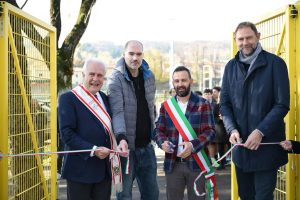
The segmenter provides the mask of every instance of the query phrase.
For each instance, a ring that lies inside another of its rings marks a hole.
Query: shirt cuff
[[[192,142],[188,142],[191,144],[192,148],[192,152],[196,151],[195,150]]]
[[[94,155],[94,153],[97,148],[98,147],[94,145],[92,149],[93,149],[90,154],[90,157],[93,157]]]
[[[118,145],[122,139],[123,141],[123,139],[126,140],[127,144],[128,143],[127,138],[125,134],[118,134],[116,138],[117,142]]]
[[[260,130],[256,129],[261,135],[263,138],[264,136],[264,135]]]

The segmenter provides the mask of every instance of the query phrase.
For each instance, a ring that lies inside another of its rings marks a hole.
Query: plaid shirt
[[[214,139],[215,135],[213,114],[209,102],[193,93],[192,92],[187,106],[185,115],[188,120],[195,131],[198,137],[198,138],[190,141],[193,145],[193,150],[192,154],[199,152],[204,147],[207,155],[207,144]],[[162,147],[162,143],[167,140],[171,142],[176,145],[173,153],[165,153],[164,167],[164,171],[167,173],[171,172],[174,166],[175,160],[176,162],[179,133],[175,127],[163,104],[160,109],[160,114],[158,120],[156,124],[155,133],[155,138],[156,142],[161,149]],[[190,156],[186,158],[188,167],[194,171],[199,171],[201,170],[191,154]]]

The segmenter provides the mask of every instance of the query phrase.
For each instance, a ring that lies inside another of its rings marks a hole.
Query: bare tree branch
[[[61,0],[51,0],[50,7],[50,11],[51,25],[55,27],[56,27],[56,33],[57,39],[56,37],[57,45],[59,40],[61,32],[61,17],[60,6]]]
[[[91,10],[96,0],[82,0],[82,1],[78,17],[77,16],[77,21],[73,28],[64,41],[62,47],[60,48],[67,50],[71,53],[73,54],[77,45],[79,42],[81,38],[87,27],[91,13]]]
[[[26,0],[22,6],[21,7],[22,10],[26,4],[27,4],[28,0]]]
[[[65,39],[62,45],[58,50],[57,63],[58,68],[57,69],[57,77],[58,91],[60,91],[64,89],[69,88],[72,86],[73,64],[73,60],[74,54],[76,47],[78,44],[88,25],[88,24],[90,17],[92,8],[96,1],[97,0],[82,0],[80,10],[77,18],[77,22],[76,23],[71,31]]]

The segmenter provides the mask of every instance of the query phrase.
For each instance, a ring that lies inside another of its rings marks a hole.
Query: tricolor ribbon
[[[29,153],[11,154],[4,154],[0,153],[0,159],[2,159],[4,157],[17,157],[32,156],[43,155],[64,154],[82,153],[94,151],[97,151],[97,149],[86,149],[82,150],[69,150],[65,151],[47,152],[41,152]],[[110,150],[110,153],[117,154],[118,154],[123,157],[128,157],[126,156],[128,155],[123,152],[112,150]]]
[[[163,103],[164,106],[171,119],[179,133],[185,141],[190,141],[196,139],[197,137],[196,133],[180,108],[174,97],[172,97]],[[205,149],[203,149],[196,154],[192,154],[196,162],[202,171],[196,179],[195,178],[194,185],[194,190],[197,196],[203,196],[206,194],[200,194],[197,188],[196,183],[199,178],[204,174],[205,174],[206,182],[207,194],[206,192],[207,198],[207,199],[211,200],[215,200],[219,198],[218,197],[216,186],[216,181],[214,172],[209,160],[204,150]]]
[[[239,146],[242,146],[243,148],[244,144],[245,143],[238,143],[233,145],[232,145],[230,149],[222,156],[215,162],[211,165],[214,167],[215,167],[217,163],[218,163],[225,158],[226,158],[226,156],[230,154],[233,150],[234,149]],[[259,146],[266,145],[280,145],[280,142],[274,142],[270,143],[260,143]]]

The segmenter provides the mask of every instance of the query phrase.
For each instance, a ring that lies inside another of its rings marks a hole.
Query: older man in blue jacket
[[[233,145],[242,141],[243,145],[235,148],[233,152],[233,162],[235,163],[239,197],[243,200],[272,200],[274,191],[276,184],[276,177],[278,168],[287,163],[287,155],[279,145],[261,145],[261,143],[268,143],[279,142],[285,139],[285,129],[284,118],[289,110],[289,84],[287,67],[284,61],[279,57],[263,50],[259,42],[260,36],[254,24],[247,22],[242,22],[237,27],[235,33],[235,40],[239,50],[235,58],[229,61],[225,68],[222,85],[221,100],[221,112],[227,132],[230,133],[230,141]]]
[[[109,164],[109,156],[112,145],[107,127],[109,126],[108,118],[110,111],[107,96],[100,90],[103,84],[106,70],[104,63],[98,60],[92,59],[87,60],[83,68],[83,84],[76,87],[70,91],[61,95],[59,102],[58,114],[59,120],[59,128],[61,136],[65,144],[66,150],[89,150],[94,149],[95,151],[80,153],[65,154],[62,172],[62,177],[67,180],[67,195],[69,200],[82,200],[86,199],[99,200],[109,200],[111,193],[111,172]]]

